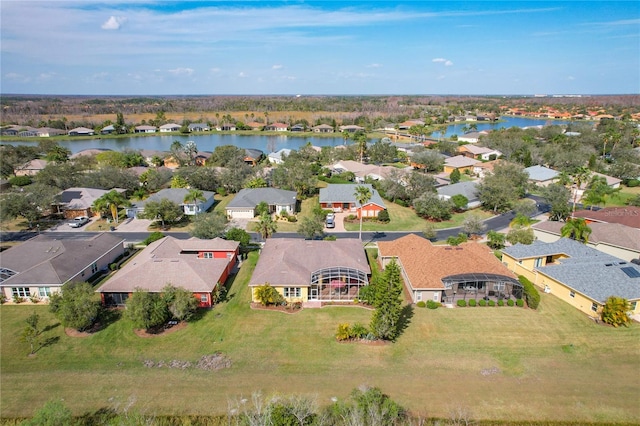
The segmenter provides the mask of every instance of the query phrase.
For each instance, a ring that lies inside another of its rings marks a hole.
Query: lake
[[[132,149],[138,150],[143,149],[149,150],[168,151],[172,143],[177,140],[184,144],[188,141],[195,141],[200,151],[213,151],[217,146],[228,145],[233,145],[243,148],[259,149],[266,153],[277,151],[284,148],[297,150],[309,142],[316,146],[336,146],[344,144],[344,139],[338,133],[336,137],[310,137],[290,135],[252,135],[220,134],[214,131],[208,134],[188,135],[172,135],[164,136],[159,133],[152,136],[145,136],[125,138],[101,139],[76,139],[58,140],[59,144],[74,153],[87,149],[98,148],[115,150]],[[549,124],[566,124],[567,121],[530,119],[515,117],[502,117],[503,122],[497,123],[488,123],[480,122],[476,123],[478,130],[534,126]],[[448,137],[454,134],[462,135],[465,124],[449,125],[444,136]],[[26,145],[38,143],[35,137],[33,142],[7,142],[14,145],[22,144]],[[439,136],[435,132],[434,137]]]

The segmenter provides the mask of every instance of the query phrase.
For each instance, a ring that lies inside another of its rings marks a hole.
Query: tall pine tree
[[[386,267],[383,274],[374,285],[375,289],[374,304],[375,310],[371,321],[370,328],[372,332],[378,339],[387,340],[395,340],[399,332],[399,321],[401,316],[402,306],[401,296],[403,291],[401,277],[401,271],[399,266],[395,260],[392,260]]]

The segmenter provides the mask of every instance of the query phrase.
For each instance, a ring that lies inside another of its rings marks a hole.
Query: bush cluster
[[[141,244],[148,245],[162,238],[164,238],[164,234],[160,233],[162,232],[152,232]]]
[[[426,307],[429,309],[436,309],[442,305],[438,302],[432,301],[434,300],[429,300],[428,302],[427,300]]]
[[[458,300],[457,302],[457,306],[460,307],[466,307],[467,305],[466,301],[464,300]]]
[[[470,301],[469,299],[468,306],[471,307],[476,307],[476,303],[477,303],[475,299],[471,299]]]
[[[355,323],[352,327],[349,323],[343,323],[339,324],[336,332],[336,339],[339,341],[343,341],[353,339],[362,339],[366,338],[373,337],[367,328],[363,325],[359,323]]]
[[[499,301],[498,299],[497,305],[500,306],[504,306],[504,301],[505,300],[501,299]]]
[[[416,306],[422,308],[426,307],[426,303],[423,301],[418,301],[416,304]]]
[[[480,299],[478,303],[479,306],[482,307],[486,306],[486,300],[482,299]]]
[[[516,305],[519,307],[523,307],[524,306],[524,302],[523,299],[517,299],[516,301]]]
[[[520,275],[518,278],[519,282],[523,285],[524,295],[524,299],[529,307],[536,310],[539,305],[540,301],[540,296],[538,292],[533,283],[524,276]]]
[[[512,299],[510,299],[507,301],[507,305],[511,307],[512,307],[516,304],[515,303]]]

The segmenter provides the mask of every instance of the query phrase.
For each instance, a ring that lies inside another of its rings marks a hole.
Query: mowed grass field
[[[174,333],[148,338],[137,337],[128,321],[122,318],[89,337],[68,337],[45,306],[0,306],[0,402],[1,416],[29,416],[51,398],[61,398],[77,415],[104,407],[121,409],[133,402],[135,409],[149,414],[225,414],[229,401],[254,392],[313,395],[320,404],[331,404],[331,398],[345,399],[353,388],[366,384],[378,387],[416,414],[447,417],[453,408],[467,409],[477,419],[541,419],[640,422],[640,325],[616,329],[596,324],[552,295],[543,294],[539,311],[514,307],[438,309],[415,308],[406,332],[394,344],[337,343],[334,334],[338,323],[369,323],[371,311],[356,307],[332,307],[309,309],[293,314],[250,309],[247,283],[258,256],[253,252],[232,283],[229,300],[204,313],[201,319]],[[232,367],[222,371],[184,370],[143,367],[144,360],[197,360],[202,356],[220,351],[232,359]],[[41,317],[41,325],[53,327],[42,336],[58,340],[39,350],[35,357],[28,357],[28,346],[18,340],[27,316],[35,310]]]

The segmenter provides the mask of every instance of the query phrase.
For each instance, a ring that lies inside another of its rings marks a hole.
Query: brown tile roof
[[[410,281],[409,285],[414,289],[444,289],[442,279],[451,275],[478,273],[496,274],[515,278],[514,274],[496,258],[492,252],[486,245],[473,242],[464,243],[456,247],[446,246],[435,246],[429,241],[414,234],[410,234],[393,241],[382,241],[378,243],[380,257],[385,256],[397,257]]]
[[[267,239],[249,284],[249,286],[258,286],[267,283],[274,285],[285,285],[308,286],[313,272],[321,269],[335,267],[347,267],[362,271],[367,274],[371,273],[362,243],[355,239],[344,239],[332,241],[308,240],[280,238]]]
[[[102,293],[111,292],[133,292],[137,287],[151,292],[160,292],[168,283],[193,292],[209,292],[213,291],[228,265],[228,259],[199,259],[195,253],[183,253],[185,246],[197,250],[215,250],[220,247],[226,247],[227,240],[224,244],[220,243],[220,239],[208,240],[198,240],[194,238],[184,241],[168,236],[151,244],[138,254],[103,285],[97,290]],[[238,242],[232,242],[237,247]]]
[[[617,223],[640,229],[640,207],[627,206],[623,207],[609,207],[598,210],[597,211],[585,210],[576,211],[573,215],[575,217],[579,217],[587,219],[588,221],[592,221],[610,223]]]

